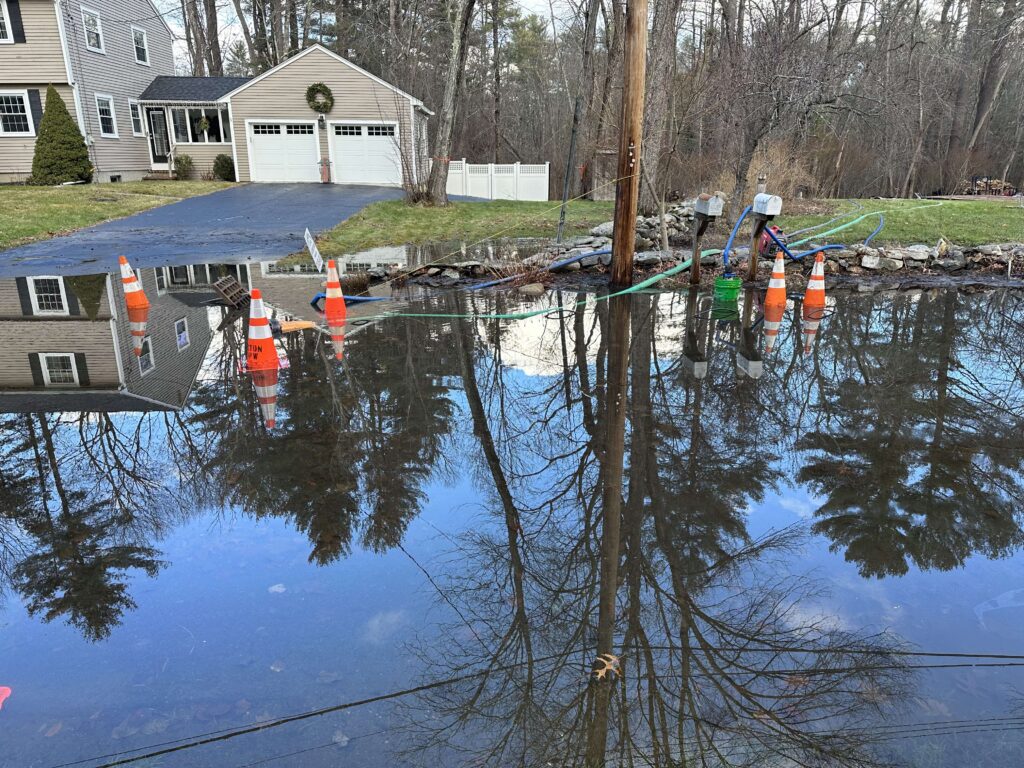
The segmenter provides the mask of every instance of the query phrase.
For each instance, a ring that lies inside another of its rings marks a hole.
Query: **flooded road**
[[[192,766],[825,765],[1006,766],[1024,758],[1024,660],[996,656],[1024,654],[1024,434],[1024,295],[1012,292],[836,293],[822,319],[805,320],[799,304],[789,306],[766,352],[765,323],[754,294],[726,307],[699,293],[642,293],[612,298],[552,293],[532,303],[505,293],[466,292],[387,302],[388,310],[436,317],[381,317],[381,307],[351,308],[341,363],[319,329],[284,334],[275,428],[266,430],[252,382],[243,372],[245,323],[209,301],[214,269],[197,278],[190,268],[184,280],[148,268],[139,275],[152,303],[143,355],[133,355],[116,283],[43,277],[0,280],[0,425],[0,686],[12,689],[0,712],[0,766]],[[272,276],[234,266],[230,274],[263,289],[269,309],[283,318],[305,316],[296,289],[273,294]],[[552,309],[517,321],[478,317]]]

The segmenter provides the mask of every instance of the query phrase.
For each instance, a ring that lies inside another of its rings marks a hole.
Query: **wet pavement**
[[[284,184],[246,184],[176,202],[120,219],[81,229],[67,235],[21,246],[1,252],[0,277],[58,270],[63,274],[86,274],[116,267],[118,255],[127,255],[136,267],[147,267],[280,258],[304,248],[303,234],[306,228],[315,234],[337,225],[374,201],[402,199],[402,189],[356,185]]]
[[[244,322],[209,301],[209,282],[223,272],[263,284],[269,310],[282,319],[299,316],[305,291],[288,289],[272,300],[273,281],[304,279],[238,265],[180,271],[139,270],[151,304],[144,356],[134,357],[118,282],[0,280],[0,685],[12,689],[0,712],[1,766],[103,765],[129,758],[159,766],[645,765],[1012,765],[1024,757],[1023,660],[975,656],[1022,653],[1024,506],[1024,295],[1006,290],[970,294],[949,290],[836,294],[816,317],[792,301],[781,319],[763,316],[754,292],[728,304],[688,291],[615,297],[554,291],[533,302],[502,292],[393,293],[387,318],[379,307],[351,307],[341,363],[321,329],[283,334],[276,427],[267,430],[249,377],[239,370],[245,349]],[[483,317],[547,310],[521,320]]]

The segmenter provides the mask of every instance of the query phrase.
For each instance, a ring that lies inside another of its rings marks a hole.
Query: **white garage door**
[[[393,124],[375,124],[344,123],[331,125],[331,139],[336,182],[387,185],[402,185],[402,171],[398,127]]]
[[[318,139],[315,125],[310,123],[283,123],[259,122],[250,124],[249,143],[252,161],[252,180],[259,182],[320,182]]]

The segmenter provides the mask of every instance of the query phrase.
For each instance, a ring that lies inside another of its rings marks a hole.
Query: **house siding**
[[[251,181],[249,165],[249,139],[246,122],[250,120],[285,121],[290,120],[316,120],[319,114],[310,108],[305,99],[305,91],[312,82],[324,82],[336,97],[334,107],[326,117],[328,122],[347,120],[388,121],[398,122],[403,157],[411,157],[412,141],[410,100],[343,63],[322,50],[314,50],[231,97],[236,154],[236,171],[239,181]],[[329,131],[317,130],[322,159],[329,158]],[[338,175],[332,168],[332,177]]]
[[[79,90],[86,134],[96,171],[94,179],[101,182],[108,181],[112,175],[121,175],[124,180],[140,178],[149,171],[151,163],[147,137],[133,137],[129,101],[136,99],[157,75],[174,75],[171,35],[150,3],[143,0],[90,0],[83,5],[100,14],[105,54],[87,50],[85,43],[81,3],[69,3],[64,6],[64,21],[72,67]],[[101,136],[95,98],[96,93],[109,94],[113,100],[118,139]],[[150,66],[139,65],[135,60],[132,25],[146,29]]]
[[[17,286],[17,279],[0,279],[0,320],[19,319],[28,319],[22,309]],[[110,305],[106,293],[101,298],[97,316],[97,320],[105,320],[111,317]],[[82,316],[69,316],[65,318],[60,316],[46,316],[44,322],[64,322],[81,320]],[[64,289],[66,294],[74,293],[64,278]],[[35,320],[30,318],[29,322],[38,323],[44,321],[37,316]]]
[[[158,295],[155,269],[141,269],[141,284],[150,302],[150,311],[147,322],[147,333],[150,339],[155,367],[144,375],[140,371],[139,358],[133,353],[128,316],[123,311],[117,319],[118,337],[121,357],[124,362],[126,387],[133,394],[178,408],[184,405],[212,338],[212,331],[208,317],[209,308],[189,306],[172,294]],[[187,318],[190,342],[186,349],[178,351],[174,323],[181,318]],[[123,292],[119,282],[115,301],[123,301]]]
[[[24,180],[31,172],[36,137],[0,137],[0,183]],[[39,90],[41,102],[45,107],[47,84],[38,82],[10,86],[0,85],[0,90],[10,87],[17,90]],[[71,87],[65,84],[56,86],[57,91],[64,101],[70,113],[74,118],[75,112],[74,98]],[[0,46],[0,50],[18,46]]]
[[[0,369],[0,388],[15,389],[27,389],[35,386],[29,359],[31,353],[84,353],[90,381],[89,386],[107,388],[117,385],[119,380],[110,321],[73,318],[69,320],[9,320],[0,325],[0,344],[3,351]]]
[[[23,83],[67,83],[67,73],[60,41],[56,12],[53,0],[21,0],[19,5],[25,33],[25,43],[6,44],[0,45],[0,88]]]
[[[190,178],[197,179],[201,178],[204,173],[212,173],[213,162],[218,155],[223,154],[232,157],[232,148],[230,142],[227,143],[188,143],[172,144],[174,157],[178,157],[184,154],[189,156],[193,159],[194,169]]]

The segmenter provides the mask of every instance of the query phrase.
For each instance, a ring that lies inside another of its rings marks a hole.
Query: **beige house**
[[[146,269],[137,272],[151,304],[142,356],[134,355],[121,281],[106,275],[71,277],[48,275],[0,279],[0,412],[66,411],[143,411],[180,409],[186,402],[213,336],[207,300],[212,298],[208,273],[197,272],[204,267],[187,268],[187,277],[168,268]]]
[[[432,114],[421,101],[319,45],[311,46],[266,72],[252,79],[157,77],[139,97],[150,129],[152,170],[167,171],[176,155],[189,154],[198,174],[209,172],[216,155],[225,154],[233,158],[238,182],[322,182],[398,186],[424,180],[428,172],[427,119]],[[306,99],[306,90],[314,83],[326,84],[335,101],[326,115],[313,110]]]
[[[94,179],[101,182],[138,179],[149,173],[152,167],[147,126],[137,98],[156,76],[173,74],[172,33],[157,8],[148,0],[0,0],[0,183],[24,180],[30,173],[36,137],[44,106],[47,85],[54,84],[86,139],[95,172]]]

